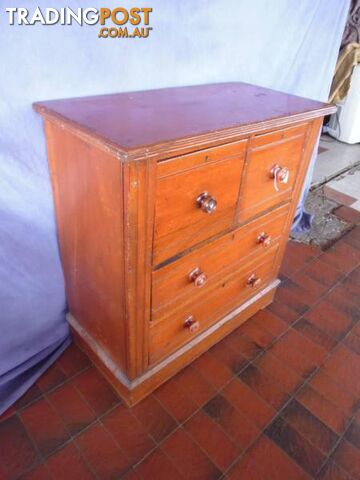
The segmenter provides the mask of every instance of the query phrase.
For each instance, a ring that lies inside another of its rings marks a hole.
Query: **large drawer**
[[[179,157],[158,164],[158,176],[156,189],[153,264],[158,264],[184,250],[230,227],[234,221],[246,148],[248,140],[245,140],[226,145],[212,148]]]
[[[222,280],[204,298],[188,303],[180,303],[175,310],[169,310],[169,315],[158,322],[150,322],[149,347],[149,363],[154,363],[172,353],[218,321],[225,315],[233,310],[242,303],[257,293],[268,284],[275,274],[274,269],[274,263],[276,256],[277,246],[270,249],[262,258],[254,260],[241,268],[235,273]]]
[[[219,238],[175,261],[153,272],[152,277],[152,317],[155,321],[163,316],[168,304],[184,296],[187,300],[191,300],[202,294],[206,294],[217,281],[219,275],[226,276],[227,272],[239,268],[241,263],[248,262],[251,255],[257,256],[276,244],[281,236],[287,221],[289,208],[286,204]]]
[[[262,135],[255,136],[249,143],[249,150],[242,183],[239,203],[238,220],[242,222],[281,203],[291,199],[303,153],[308,124],[303,124],[297,126]]]

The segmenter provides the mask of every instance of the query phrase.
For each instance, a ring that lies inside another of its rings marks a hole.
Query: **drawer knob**
[[[257,277],[255,274],[251,274],[247,281],[247,284],[253,288],[257,288],[260,284],[261,282],[261,278]]]
[[[200,268],[196,268],[190,272],[189,276],[189,280],[192,282],[193,282],[196,287],[200,288],[206,284],[207,282],[208,277],[207,276],[204,272],[201,272]]]
[[[266,232],[262,232],[258,235],[257,239],[257,243],[263,245],[263,247],[269,247],[272,243],[272,236],[266,233]]]
[[[280,165],[276,164],[271,168],[270,173],[270,177],[273,179],[274,183],[274,188],[276,191],[280,191],[279,190],[278,184],[280,183],[287,184],[288,182],[290,173],[288,168],[286,167],[281,167]]]
[[[190,315],[185,319],[184,324],[185,328],[189,329],[190,332],[193,333],[199,329],[200,325],[199,321],[196,321],[193,316],[194,315]]]
[[[196,202],[199,208],[206,213],[210,214],[214,212],[216,210],[217,206],[217,202],[215,198],[211,197],[207,192],[203,192],[197,197]]]

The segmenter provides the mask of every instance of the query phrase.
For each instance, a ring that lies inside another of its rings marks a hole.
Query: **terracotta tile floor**
[[[131,409],[126,408],[78,348],[73,344],[28,393],[0,418],[0,479],[129,479],[174,480],[188,478],[211,480],[221,478],[248,480],[298,480],[302,479],[343,480],[360,479],[360,225],[325,252],[301,244],[289,243],[282,271],[283,282],[272,305],[259,313],[138,405]]]

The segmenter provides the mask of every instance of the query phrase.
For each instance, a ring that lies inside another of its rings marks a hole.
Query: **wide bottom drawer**
[[[150,324],[149,353],[150,365],[172,353],[219,320],[225,315],[256,294],[274,278],[275,273],[273,268],[278,246],[274,246],[263,256],[238,269],[236,273],[225,278],[221,281],[204,297],[194,302],[181,304],[160,321]]]

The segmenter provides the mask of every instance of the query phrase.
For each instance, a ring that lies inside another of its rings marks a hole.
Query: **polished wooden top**
[[[239,82],[203,85],[124,93],[40,102],[34,104],[35,110],[45,116],[54,118],[86,134],[91,135],[135,159],[143,154],[159,155],[159,151],[183,149],[191,143],[201,145],[218,140],[227,141],[235,140],[239,136],[270,128],[275,128],[297,120],[301,121],[331,113],[335,110],[335,106]]]

